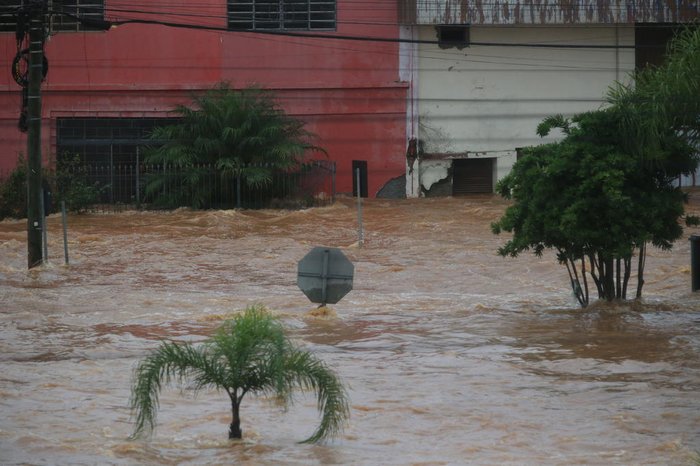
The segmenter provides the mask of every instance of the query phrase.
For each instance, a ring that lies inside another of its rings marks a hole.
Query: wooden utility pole
[[[27,227],[28,265],[30,269],[43,263],[42,232],[42,217],[44,213],[41,208],[42,194],[41,114],[41,84],[43,76],[44,8],[45,4],[42,0],[27,1],[29,8],[29,60],[28,83],[27,126],[27,154],[28,160],[27,183],[27,208],[28,222]]]

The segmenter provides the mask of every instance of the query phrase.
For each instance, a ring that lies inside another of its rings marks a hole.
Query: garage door
[[[457,159],[453,160],[453,195],[456,196],[475,193],[493,193],[493,158],[475,158],[473,159]]]

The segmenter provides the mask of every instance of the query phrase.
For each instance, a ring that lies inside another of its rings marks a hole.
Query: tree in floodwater
[[[274,171],[292,168],[311,150],[326,152],[311,143],[315,136],[304,128],[304,122],[288,115],[276,104],[274,94],[257,86],[236,90],[223,83],[192,100],[192,106],[178,105],[174,111],[178,118],[176,123],[155,128],[151,135],[154,145],[147,151],[146,162],[162,166],[162,174],[154,175],[146,186],[146,194],[158,204],[170,207],[189,206],[196,208],[214,208],[212,192],[215,184],[234,185],[238,179],[247,188],[265,188],[272,183]],[[233,197],[236,189],[230,189]]]
[[[555,249],[559,263],[566,265],[576,298],[583,307],[589,303],[589,274],[601,300],[626,299],[628,285],[634,265],[633,258],[637,254],[637,297],[641,297],[647,242],[667,250],[683,232],[678,220],[684,215],[684,193],[672,184],[678,175],[694,170],[694,162],[679,171],[668,172],[643,163],[621,148],[615,126],[618,116],[613,109],[578,114],[570,120],[557,117],[546,119],[537,130],[544,136],[554,127],[562,129],[566,137],[560,142],[527,148],[523,157],[515,164],[511,173],[498,183],[497,190],[504,198],[515,200],[500,220],[492,225],[494,233],[504,231],[513,232],[513,238],[498,250],[502,256],[513,256],[530,249],[539,256],[546,249]],[[694,150],[678,137],[675,146],[666,149],[675,153],[684,153],[688,162],[694,161]]]
[[[503,197],[514,201],[500,220],[492,225],[493,233],[512,232],[514,237],[498,250],[502,256],[515,256],[529,249],[540,256],[546,248],[556,250],[558,261],[566,266],[574,294],[582,307],[590,303],[589,275],[597,290],[599,300],[627,299],[627,288],[635,267],[637,282],[635,298],[642,297],[647,243],[668,250],[683,232],[680,222],[684,215],[685,194],[674,184],[679,176],[694,173],[699,158],[696,149],[700,94],[688,95],[687,88],[696,89],[700,78],[700,30],[683,32],[683,47],[674,42],[668,68],[651,69],[637,74],[642,86],[635,88],[619,86],[610,93],[612,105],[608,108],[576,115],[569,119],[559,116],[547,117],[537,128],[538,135],[545,136],[556,127],[564,133],[563,141],[528,148],[509,174],[498,183],[497,190]],[[645,114],[650,108],[647,102],[654,90],[649,83],[659,85],[664,82],[679,86],[675,94],[664,86],[663,95],[672,102],[677,102],[680,113],[688,112],[689,103],[678,100],[682,97],[695,101],[695,117],[671,117],[673,106],[659,110],[659,114]],[[633,134],[646,127],[654,129],[653,144],[636,145]],[[686,67],[683,81],[665,75],[680,72],[679,60]],[[686,217],[686,224],[697,223],[697,217]],[[679,58],[686,54],[694,58],[686,60]]]
[[[240,422],[240,406],[244,396],[248,393],[259,395],[273,395],[285,406],[291,403],[294,389],[316,391],[318,408],[322,415],[320,424],[316,430],[305,442],[318,442],[338,435],[349,414],[346,392],[338,377],[321,361],[309,352],[295,346],[285,334],[282,324],[262,306],[250,306],[241,314],[223,323],[211,339],[198,346],[165,342],[135,368],[130,405],[135,417],[134,437],[151,431],[155,426],[160,391],[163,385],[175,380],[181,383],[189,380],[195,392],[205,388],[212,388],[225,391],[231,400],[232,420],[229,431],[229,438],[236,439],[243,437]]]

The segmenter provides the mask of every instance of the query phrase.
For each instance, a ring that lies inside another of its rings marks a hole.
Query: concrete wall
[[[516,148],[550,142],[557,138],[556,133],[545,139],[537,137],[536,127],[547,116],[560,113],[567,116],[601,107],[609,86],[617,80],[627,80],[634,67],[634,50],[630,48],[550,48],[474,45],[460,50],[456,48],[442,49],[435,45],[422,43],[415,48],[415,73],[416,97],[406,105],[409,113],[415,107],[413,118],[418,120],[418,135],[425,157],[496,157],[496,178],[500,179],[508,173],[516,159]],[[471,41],[482,43],[600,45],[609,46],[634,46],[634,26],[471,26]],[[436,41],[435,27],[431,26],[416,26],[418,38],[425,41]],[[438,162],[449,165],[452,160]],[[431,162],[431,170],[435,169],[435,162]],[[414,190],[407,195],[418,195]]]

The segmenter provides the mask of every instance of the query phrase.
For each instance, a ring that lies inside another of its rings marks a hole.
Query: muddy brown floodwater
[[[700,445],[700,293],[690,293],[689,237],[700,229],[687,229],[672,251],[649,250],[643,305],[596,305],[580,311],[567,289],[567,274],[550,256],[503,259],[494,252],[506,238],[491,235],[489,226],[506,208],[504,201],[491,196],[447,199],[373,200],[364,202],[365,245],[358,248],[355,203],[347,198],[329,207],[298,211],[130,212],[69,217],[70,266],[63,265],[60,217],[49,217],[49,264],[27,272],[25,221],[0,221],[0,464],[80,465],[235,464],[441,465],[698,464]],[[297,444],[312,432],[318,420],[314,397],[302,394],[286,413],[264,399],[248,398],[242,407],[244,441],[227,441],[230,406],[225,394],[174,388],[163,391],[157,431],[150,440],[132,441],[128,402],[132,367],[164,338],[201,342],[228,314],[260,302],[281,316],[293,337],[335,368],[349,388],[352,417],[341,438],[323,445]],[[296,285],[296,263],[315,245],[340,247],[355,264],[355,287],[328,315],[320,317]],[[689,210],[700,212],[700,203],[693,198]]]

